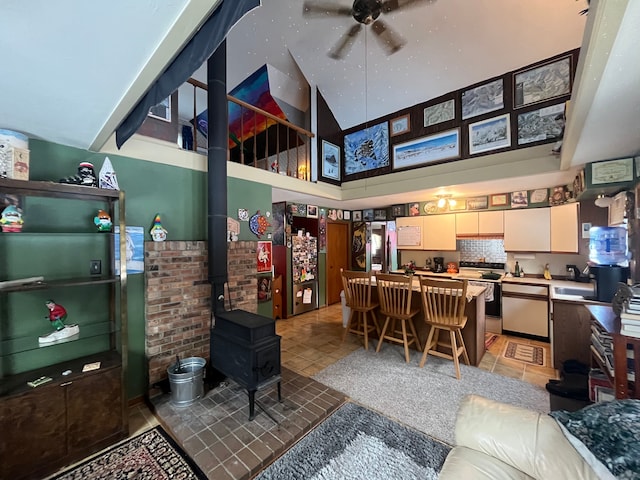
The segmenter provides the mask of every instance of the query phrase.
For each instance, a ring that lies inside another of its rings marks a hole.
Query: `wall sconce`
[[[438,200],[437,204],[438,208],[442,209],[443,208],[448,204],[449,208],[455,207],[456,203],[457,203],[455,199],[451,198],[451,195],[446,194],[448,195],[438,195]]]

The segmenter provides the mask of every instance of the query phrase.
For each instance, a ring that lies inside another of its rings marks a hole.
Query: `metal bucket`
[[[176,373],[177,363],[172,364],[167,370],[169,378],[171,394],[171,403],[176,406],[186,406],[190,405],[196,400],[200,398],[204,395],[204,382],[203,375],[206,362],[205,358],[195,357],[190,357],[180,361],[180,373]]]

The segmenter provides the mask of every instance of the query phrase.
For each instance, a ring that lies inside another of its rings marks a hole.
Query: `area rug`
[[[545,413],[549,412],[549,395],[545,388],[469,366],[461,364],[461,380],[456,379],[453,361],[430,356],[423,368],[419,368],[420,352],[411,350],[410,364],[405,363],[402,346],[385,344],[379,353],[361,348],[314,375],[314,379],[343,393],[355,402],[449,444],[454,444],[454,431],[456,414],[461,400],[466,394],[476,394],[498,401]]]
[[[524,344],[512,341],[508,341],[502,354],[506,358],[517,360],[522,362],[540,366],[546,366],[546,362],[544,348],[542,347],[529,344]]]
[[[161,427],[154,428],[114,446],[85,462],[55,476],[50,480],[104,480],[125,479],[148,480],[178,479],[182,480],[203,479],[207,478],[199,468]]]
[[[494,342],[499,338],[499,335],[492,333],[489,332],[485,333],[485,349],[489,349]]]
[[[413,429],[393,421],[371,410],[354,403],[347,402],[254,479],[261,480],[301,479],[310,480],[357,479],[377,480],[430,479],[435,480],[451,447]]]

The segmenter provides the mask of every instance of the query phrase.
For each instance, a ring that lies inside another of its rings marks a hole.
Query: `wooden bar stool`
[[[420,282],[425,321],[431,327],[428,336],[420,364],[423,368],[429,354],[454,361],[457,379],[460,379],[459,358],[462,354],[466,364],[470,364],[469,359],[461,332],[467,321],[465,314],[466,296],[468,281],[446,280],[436,280],[428,278],[422,278]],[[440,332],[449,332],[449,338],[440,339]],[[439,351],[438,347],[446,348],[446,352]]]
[[[379,335],[379,327],[375,313],[375,309],[379,307],[378,302],[373,302],[371,298],[372,276],[371,272],[350,271],[341,269],[341,273],[345,295],[346,303],[350,308],[350,314],[346,328],[343,333],[343,343],[348,332],[364,336],[364,347],[367,351],[368,345],[369,333],[375,332]],[[370,324],[368,319],[369,315],[372,320]]]
[[[413,317],[419,312],[419,308],[412,308],[411,304],[412,298],[412,287],[413,275],[405,276],[394,274],[385,274],[377,273],[376,281],[381,314],[386,317],[381,332],[376,352],[380,350],[383,340],[404,345],[406,363],[410,362],[409,346],[414,343],[417,349],[421,350],[420,342],[415,327]],[[407,332],[407,324],[409,328]]]

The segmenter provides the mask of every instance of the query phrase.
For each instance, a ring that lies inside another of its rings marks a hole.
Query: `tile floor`
[[[168,393],[151,398],[151,407],[141,403],[132,407],[130,415],[130,432],[132,436],[159,423],[163,425],[196,461],[210,478],[249,480],[346,400],[342,394],[314,381],[309,377],[361,347],[361,338],[350,335],[342,342],[342,314],[340,303],[276,322],[276,332],[281,335],[282,385],[282,403],[277,402],[274,386],[257,392],[256,398],[273,419],[256,408],[257,415],[253,422],[248,422],[248,398],[246,392],[232,382],[224,383],[210,391],[190,407],[172,407]],[[502,335],[490,346],[478,368],[543,386],[552,378],[559,378],[554,368],[534,366],[502,357],[501,353],[510,337]],[[546,364],[550,365],[550,349],[547,343],[518,338],[519,342],[540,345],[545,349]]]

